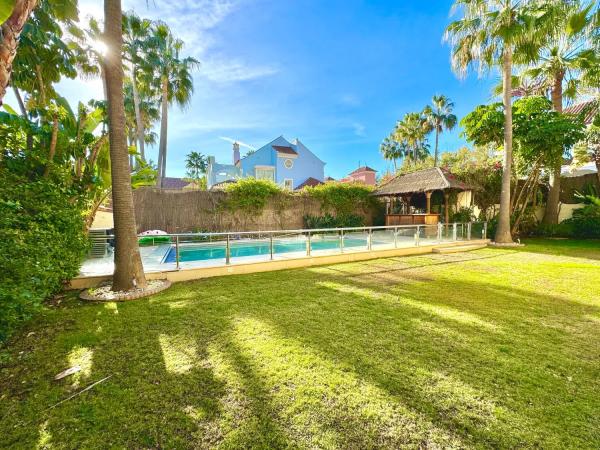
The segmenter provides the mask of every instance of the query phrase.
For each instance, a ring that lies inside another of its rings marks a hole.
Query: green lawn
[[[125,303],[87,304],[69,297],[50,307],[0,352],[0,447],[31,448],[372,448],[376,447],[585,448],[600,448],[600,242],[532,241],[519,250],[485,249],[469,253],[399,258],[261,274],[225,277],[179,284],[152,298]],[[55,374],[77,363],[83,371],[60,381],[52,380]],[[56,403],[110,374],[110,379],[50,410]]]

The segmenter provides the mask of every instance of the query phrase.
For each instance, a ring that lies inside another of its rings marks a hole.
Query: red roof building
[[[371,168],[367,166],[362,166],[352,172],[346,177],[340,180],[340,182],[348,183],[351,182],[359,182],[371,186],[376,186],[376,170]]]

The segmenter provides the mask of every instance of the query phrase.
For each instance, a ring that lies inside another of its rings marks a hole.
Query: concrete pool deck
[[[373,240],[371,251],[365,248],[349,247],[343,253],[338,249],[313,251],[309,257],[303,252],[275,253],[272,260],[269,255],[244,256],[231,258],[231,263],[227,266],[223,258],[209,260],[181,262],[178,269],[175,263],[164,263],[163,259],[172,246],[168,244],[151,247],[140,247],[145,272],[148,279],[167,279],[172,282],[185,281],[224,275],[243,274],[342,263],[397,256],[407,256],[431,253],[436,249],[460,246],[486,246],[490,239],[480,239],[449,241],[422,238],[416,247],[413,239],[402,239],[396,243]],[[81,289],[95,286],[111,279],[114,268],[112,255],[107,257],[87,260],[83,263],[79,276],[71,280],[69,289]]]

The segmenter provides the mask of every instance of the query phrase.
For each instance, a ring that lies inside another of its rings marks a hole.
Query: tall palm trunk
[[[163,180],[166,174],[166,163],[167,141],[168,115],[168,78],[163,75],[161,82],[162,97],[161,102],[161,124],[160,135],[159,150],[158,173],[158,177],[157,184],[159,188],[162,188]]]
[[[1,106],[10,80],[12,69],[12,63],[16,54],[19,38],[23,28],[31,13],[37,4],[37,0],[16,0],[11,16],[1,25],[0,30],[0,104]]]
[[[434,167],[437,167],[438,165],[438,153],[439,133],[439,129],[436,125],[435,144],[434,163]]]
[[[507,44],[504,49],[503,62],[503,98],[505,119],[504,126],[504,155],[499,217],[495,238],[496,243],[512,243],[510,220],[511,206],[511,189],[512,167],[512,142],[513,138],[512,127],[512,48],[510,44]]]
[[[136,125],[137,137],[141,159],[145,162],[146,161],[145,156],[144,127],[141,116],[140,105],[140,99],[139,94],[137,88],[136,73],[136,69],[135,65],[132,65],[132,88],[133,92],[134,108],[136,120]]]
[[[113,278],[113,291],[129,290],[135,287],[146,287],[146,281],[144,273],[137,240],[134,208],[125,129],[125,120],[123,88],[122,43],[122,13],[120,0],[104,0],[105,24],[104,38],[109,49],[104,61],[108,103],[109,136],[110,148],[114,224],[116,241],[114,261],[115,267]]]
[[[550,186],[546,206],[545,213],[543,219],[543,223],[548,224],[558,224],[559,206],[561,185],[560,180],[562,164],[562,156],[551,169],[552,170],[549,181]],[[558,112],[562,112],[563,92],[563,87],[564,73],[559,71],[554,78],[551,94],[552,101],[554,110]]]

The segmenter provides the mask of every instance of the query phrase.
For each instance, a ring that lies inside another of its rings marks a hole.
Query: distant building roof
[[[237,180],[233,180],[229,179],[229,180],[222,181],[214,184],[208,189],[212,191],[217,190],[223,190],[225,189],[227,185],[232,184],[237,182]]]
[[[396,176],[376,190],[375,195],[393,195],[437,190],[452,189],[466,190],[470,189],[466,184],[460,181],[452,174],[447,170],[437,167],[435,168],[421,170],[406,174]]]
[[[310,177],[307,179],[302,183],[298,186],[297,185],[296,190],[298,190],[303,189],[303,188],[308,186],[313,187],[324,183],[312,177]]]
[[[292,155],[298,155],[297,151],[292,148],[293,147],[285,146],[273,145],[272,147],[279,153],[287,154]]]
[[[358,168],[350,173],[350,175],[355,174],[362,172],[377,172],[377,170],[373,169],[368,166],[362,166]]]
[[[328,175],[325,179],[325,182],[336,181],[333,177],[329,176]]]
[[[586,125],[590,125],[592,122],[596,114],[600,112],[599,102],[596,100],[591,100],[579,103],[566,108],[562,111],[566,114],[578,115],[585,112],[584,121]]]
[[[195,183],[181,178],[169,177],[164,177],[162,181],[162,189],[183,189],[191,184]]]

